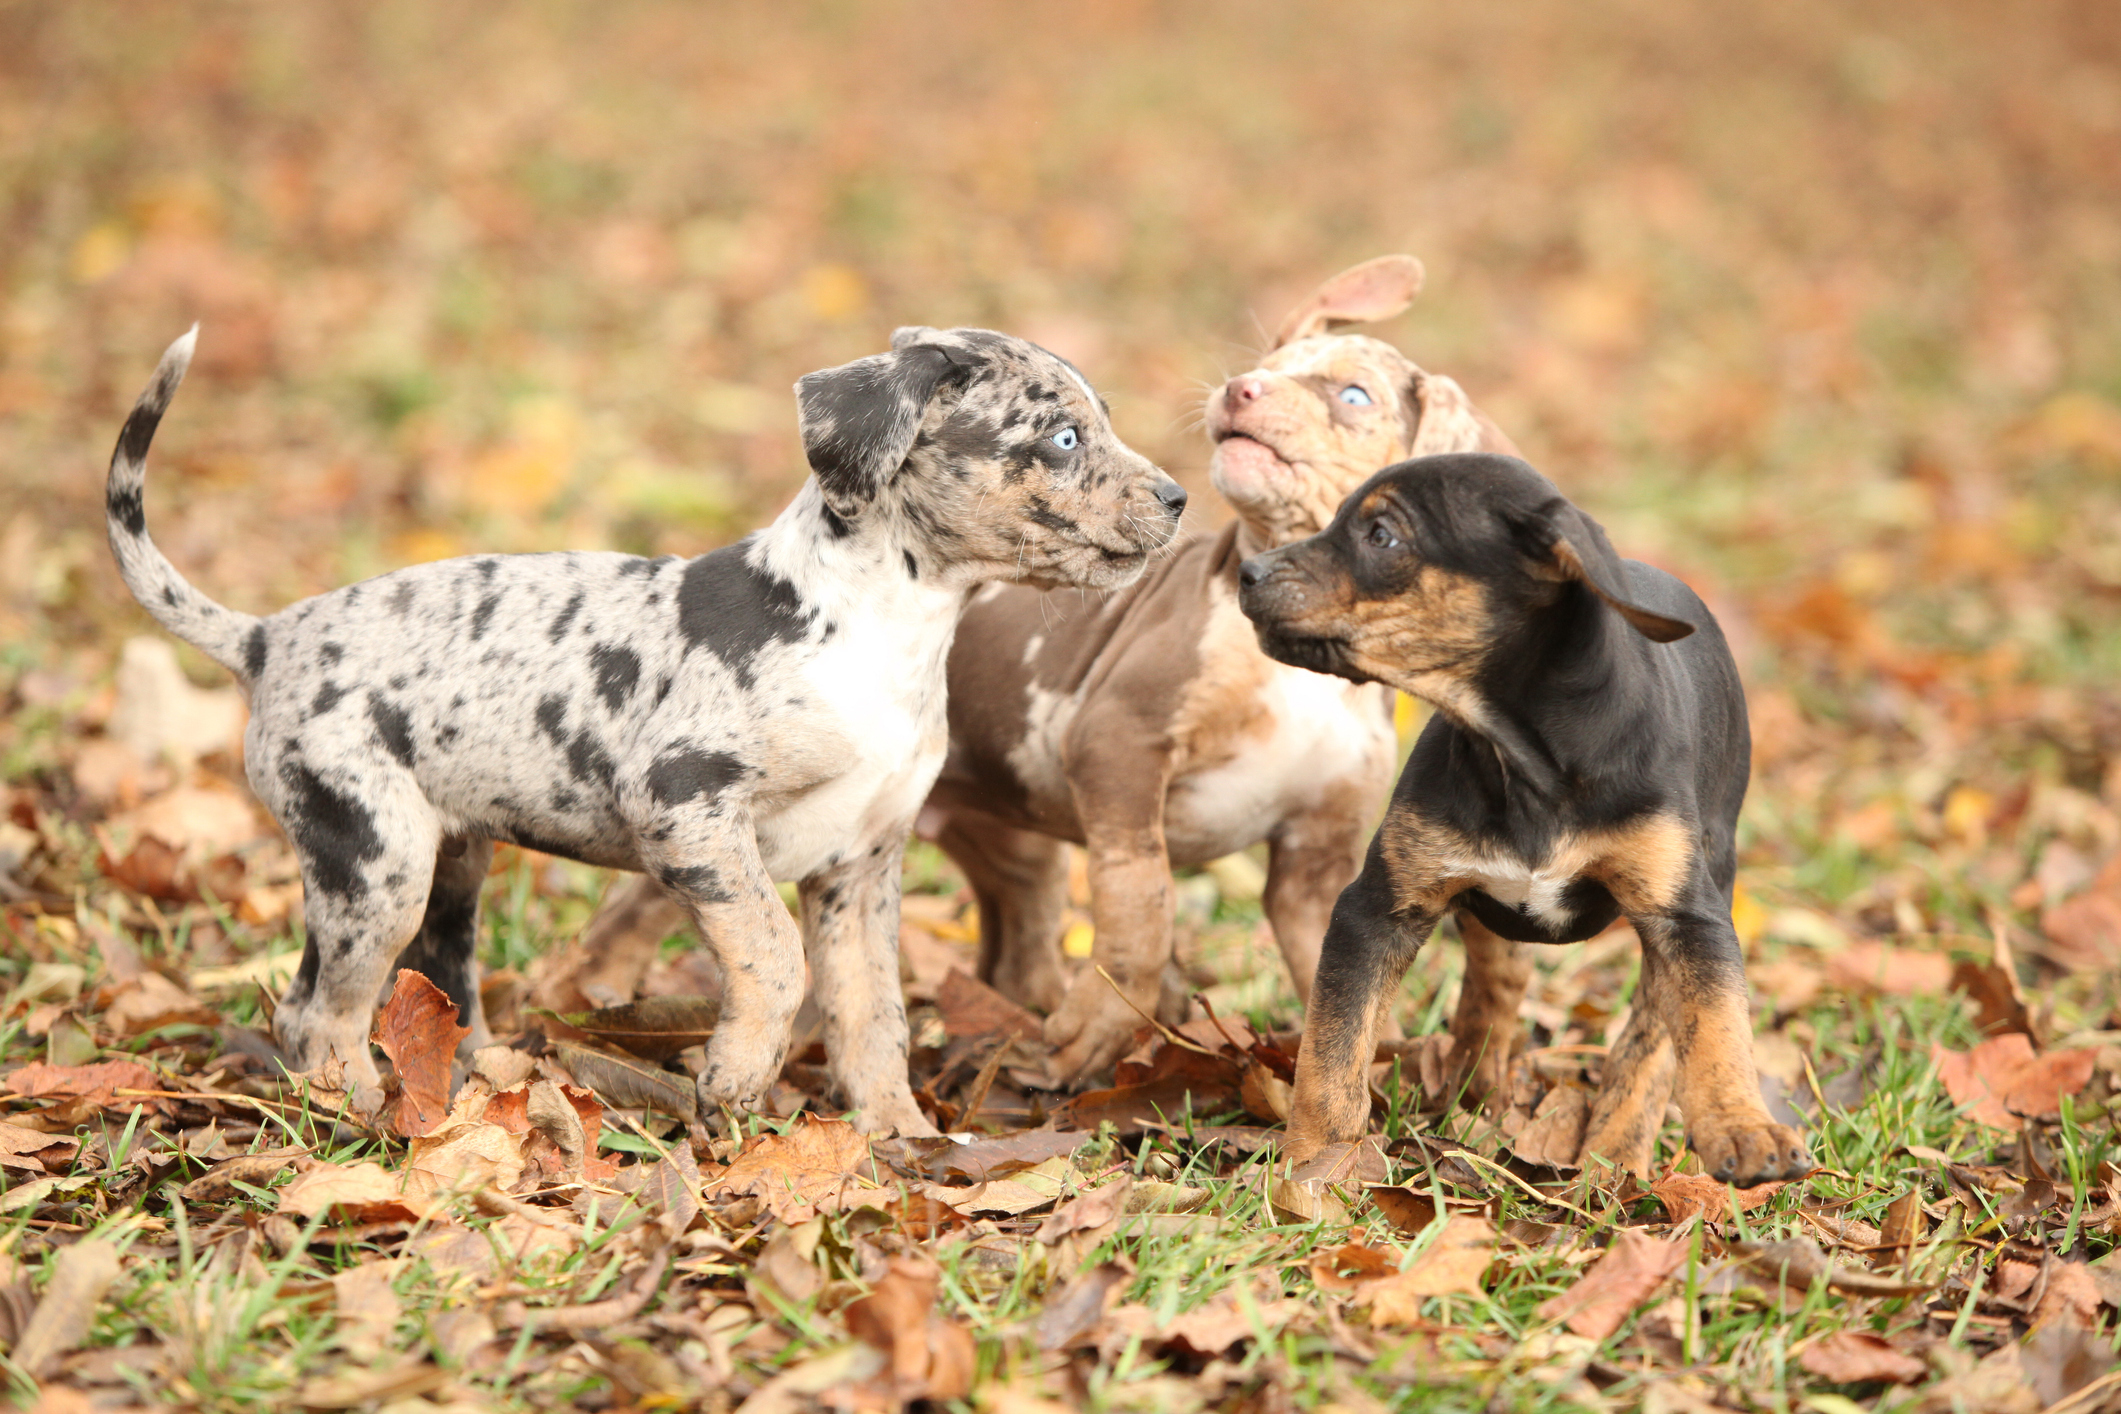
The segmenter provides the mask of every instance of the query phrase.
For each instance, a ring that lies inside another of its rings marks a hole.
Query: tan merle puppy
[[[703,1107],[752,1107],[782,1067],[808,961],[838,1092],[864,1130],[934,1133],[910,1094],[896,949],[901,847],[946,750],[945,664],[966,600],[993,578],[1101,591],[1127,585],[1174,535],[1184,491],[1115,437],[1101,402],[1073,366],[1032,344],[989,331],[909,328],[895,334],[892,351],[805,376],[797,385],[800,428],[813,476],[775,522],[734,545],[690,560],[587,553],[485,556],[414,566],[256,618],[216,604],[187,583],[147,536],[142,498],[144,455],[191,354],[192,334],[174,344],[121,434],[107,484],[108,535],[127,586],[155,618],[236,674],[251,703],[245,767],[258,796],[284,825],[303,869],[308,941],[273,1025],[290,1067],[306,1071],[337,1057],[360,1096],[374,1095],[369,1019],[395,964],[420,967],[451,993],[474,1046],[484,1039],[474,956],[479,888],[494,839],[653,876],[681,901],[720,962],[726,991],[698,1090]],[[801,927],[779,901],[776,879],[800,881]]]
[[[1189,541],[1130,588],[1088,597],[996,585],[970,606],[949,660],[951,753],[919,826],[967,872],[981,911],[980,975],[1007,995],[1047,1012],[1063,1077],[1081,1083],[1112,1062],[1140,1024],[1134,1006],[1172,1016],[1184,1007],[1182,990],[1162,985],[1172,958],[1171,865],[1203,863],[1265,839],[1271,854],[1264,908],[1300,994],[1307,996],[1332,899],[1358,868],[1363,834],[1391,776],[1389,693],[1285,667],[1263,656],[1237,605],[1236,566],[1249,555],[1321,529],[1343,497],[1379,466],[1415,453],[1515,449],[1450,378],[1424,371],[1387,343],[1333,329],[1399,314],[1420,290],[1422,266],[1410,256],[1386,256],[1336,275],[1288,315],[1260,366],[1230,379],[1208,397],[1213,480],[1239,514],[1219,535]],[[646,880],[622,890],[539,988],[545,1004],[561,1009],[629,1000],[659,941],[683,921]],[[1473,928],[1458,1034],[1483,1037],[1453,1054],[1483,1061],[1475,1086],[1490,1089],[1506,1063],[1527,971],[1515,948]],[[1089,969],[1069,988],[1059,952],[1068,894],[1064,841],[1087,846],[1096,936],[1094,959],[1127,990],[1126,1001]]]
[[[1379,1027],[1404,972],[1446,911],[1519,942],[1581,942],[1626,915],[1643,943],[1640,1000],[1614,1050],[1583,1152],[1643,1173],[1668,1094],[1675,1088],[1692,1145],[1710,1174],[1742,1184],[1801,1175],[1813,1166],[1799,1134],[1771,1120],[1760,1099],[1740,949],[1731,919],[1736,824],[1749,773],[1747,713],[1736,667],[1707,607],[1674,576],[1616,555],[1601,529],[1523,461],[1486,454],[1420,458],[1387,468],[1350,496],[1324,533],[1249,559],[1240,570],[1243,609],[1276,660],[1361,682],[1386,682],[1435,705],[1357,879],[1336,900],[1307,1014],[1289,1128],[1292,1163],[1365,1133],[1371,1103],[1366,1080]]]

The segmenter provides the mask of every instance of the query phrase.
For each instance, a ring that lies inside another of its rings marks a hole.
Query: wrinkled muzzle
[[[1262,651],[1275,660],[1312,671],[1352,677],[1346,663],[1345,644],[1329,607],[1333,597],[1322,590],[1335,573],[1330,557],[1309,540],[1263,552],[1245,561],[1239,568],[1239,606],[1253,624]]]

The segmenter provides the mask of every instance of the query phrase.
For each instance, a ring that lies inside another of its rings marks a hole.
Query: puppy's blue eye
[[[1373,404],[1373,400],[1365,388],[1358,385],[1347,385],[1338,391],[1338,399],[1343,403],[1356,406],[1368,406]]]
[[[1077,429],[1073,427],[1068,427],[1053,435],[1049,440],[1056,446],[1065,451],[1073,451],[1079,444],[1079,435]]]

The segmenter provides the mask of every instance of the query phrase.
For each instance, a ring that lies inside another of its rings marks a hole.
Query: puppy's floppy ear
[[[1327,280],[1283,320],[1274,340],[1273,348],[1326,332],[1337,324],[1372,322],[1395,316],[1409,306],[1423,285],[1424,271],[1421,261],[1409,255],[1387,255],[1359,264]]]
[[[1618,613],[1643,636],[1660,643],[1676,641],[1693,633],[1697,625],[1653,611],[1636,603],[1619,592],[1626,584],[1621,561],[1599,524],[1564,500],[1547,506],[1536,527],[1526,527],[1534,544],[1545,543],[1533,551],[1538,574],[1554,580],[1579,582]]]
[[[808,461],[832,510],[843,517],[852,517],[908,458],[928,405],[940,387],[963,371],[943,346],[909,341],[902,345],[894,335],[894,350],[805,375],[794,385],[798,397],[799,427]],[[929,329],[899,330],[916,338]]]

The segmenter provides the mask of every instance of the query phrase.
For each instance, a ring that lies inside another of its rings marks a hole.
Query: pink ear
[[[1386,255],[1364,262],[1329,279],[1285,318],[1276,336],[1274,348],[1325,332],[1335,324],[1380,321],[1407,309],[1422,286],[1425,274],[1421,261],[1409,255]]]

